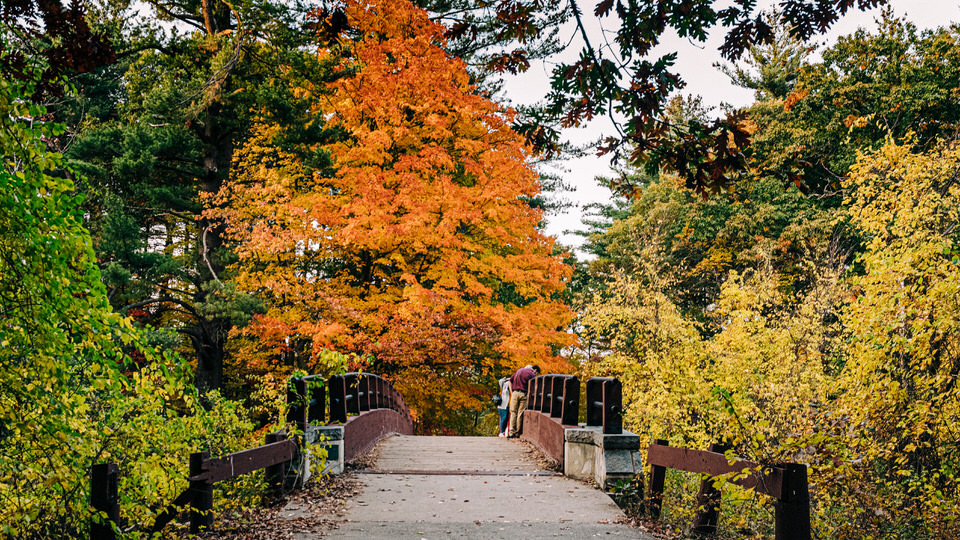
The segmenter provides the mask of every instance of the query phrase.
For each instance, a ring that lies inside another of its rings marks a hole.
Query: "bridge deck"
[[[609,536],[644,538],[636,529],[618,523],[625,517],[618,507],[599,490],[543,469],[534,454],[519,442],[491,437],[436,437],[394,436],[380,443],[376,462],[358,478],[362,485],[360,493],[347,504],[346,518],[331,535],[340,538],[374,539],[379,538],[540,538]]]

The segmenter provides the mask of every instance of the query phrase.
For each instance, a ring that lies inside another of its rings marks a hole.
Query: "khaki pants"
[[[527,407],[527,392],[513,391],[511,395],[509,407],[510,411],[509,430],[508,435],[511,437],[519,436],[522,429],[522,416]]]

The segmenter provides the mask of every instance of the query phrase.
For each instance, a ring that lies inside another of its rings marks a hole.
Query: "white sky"
[[[711,34],[706,43],[696,44],[673,35],[665,38],[655,52],[678,51],[678,59],[674,69],[688,84],[681,93],[701,95],[706,106],[719,106],[722,102],[744,107],[752,102],[754,92],[733,86],[725,75],[712,65],[721,60],[718,49],[724,35],[723,28]],[[564,195],[575,203],[574,207],[561,214],[547,216],[547,233],[557,237],[564,245],[576,247],[582,244],[582,238],[566,231],[581,229],[581,217],[585,204],[607,201],[611,194],[594,181],[597,176],[612,175],[609,157],[591,156],[569,160],[563,165],[570,171],[564,174],[566,181],[575,190]],[[948,25],[960,21],[960,0],[890,0],[895,15],[904,16],[922,29]],[[552,63],[534,63],[527,72],[508,79],[504,88],[504,95],[515,104],[532,103],[542,99],[549,89],[549,77]],[[854,11],[841,18],[828,33],[815,39],[815,43],[821,45],[833,43],[840,36],[850,34],[858,28],[874,29],[881,10],[876,9],[864,12]],[[565,138],[576,144],[583,144],[614,132],[609,120],[597,119],[585,128],[567,130]],[[595,1],[581,1],[580,5],[587,14],[591,13]],[[561,40],[570,38],[573,31],[572,26],[561,36]],[[760,5],[773,5],[773,0],[761,0]],[[571,52],[567,58],[576,58],[578,49]],[[591,33],[599,37],[599,29]]]

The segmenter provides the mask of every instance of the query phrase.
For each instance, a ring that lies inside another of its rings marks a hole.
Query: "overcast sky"
[[[713,32],[706,43],[694,43],[674,35],[666,37],[656,52],[678,51],[678,60],[674,70],[688,83],[681,93],[701,95],[706,106],[718,106],[724,103],[740,106],[750,105],[754,96],[752,91],[733,86],[727,77],[712,65],[721,60],[718,49],[724,35],[722,30]],[[582,208],[586,203],[608,201],[610,194],[596,183],[594,178],[611,174],[609,158],[589,156],[565,162],[564,167],[570,170],[563,175],[575,191],[564,194],[577,205],[561,215],[547,215],[547,233],[557,237],[565,245],[576,247],[583,243],[581,238],[566,231],[581,229]],[[904,16],[922,29],[948,25],[960,20],[960,0],[891,0],[891,5],[897,16]],[[504,90],[506,97],[515,104],[531,103],[543,98],[548,91],[551,62],[535,64],[525,73],[508,80]],[[835,42],[838,36],[850,34],[858,28],[874,29],[881,10],[877,9],[865,12],[855,11],[845,16],[826,34],[814,40],[821,46]],[[608,120],[600,119],[585,128],[567,130],[566,139],[577,144],[584,144],[614,131]],[[592,2],[583,2],[584,11],[592,12]],[[572,26],[562,38],[568,39],[573,31]],[[772,0],[761,0],[760,4],[773,5]],[[599,29],[594,29],[593,35],[599,36]],[[578,51],[568,53],[574,59]]]

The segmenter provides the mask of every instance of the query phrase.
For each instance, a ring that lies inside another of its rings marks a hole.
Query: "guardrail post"
[[[651,464],[649,476],[649,491],[646,503],[647,511],[650,517],[654,519],[658,519],[661,513],[665,481],[666,467]],[[668,446],[667,440],[658,439],[653,443],[661,446]]]
[[[359,392],[358,377],[356,373],[349,373],[343,376],[346,384],[346,393],[345,400],[348,414],[360,414],[359,401]]]
[[[620,381],[614,378],[610,378],[603,382],[603,434],[622,434],[622,387]]]
[[[363,373],[358,375],[357,393],[358,399],[358,408],[359,412],[371,410],[370,401],[370,375]]]
[[[118,467],[116,463],[93,464],[91,471],[90,484],[91,488],[90,497],[91,505],[96,511],[106,514],[106,521],[99,516],[92,517],[90,528],[90,536],[92,540],[114,540],[116,536],[113,525],[119,523],[118,484]]]
[[[543,399],[541,411],[545,414],[549,415],[551,413],[553,404],[553,375],[545,375],[543,385],[544,386],[542,398]]]
[[[273,496],[278,496],[283,492],[287,463],[281,463],[269,466],[264,469],[264,476],[269,490]],[[269,444],[281,441],[287,439],[286,431],[280,431],[265,434],[265,443]]]
[[[192,492],[190,518],[192,534],[198,534],[204,529],[213,525],[213,484],[208,480],[194,480],[189,483]],[[210,456],[209,451],[191,453],[189,464],[189,477],[195,477],[206,471],[206,464]]]
[[[307,422],[312,423],[316,422],[321,423],[325,420],[326,408],[326,390],[324,382],[320,376],[315,375],[304,379],[307,381],[308,409]]]
[[[303,378],[297,377],[289,381],[287,389],[286,400],[288,409],[287,414],[287,422],[296,426],[299,431],[306,431],[308,411],[305,405],[306,399],[306,384]]]
[[[561,416],[561,424],[566,425],[578,425],[580,385],[579,380],[576,376],[572,376],[564,380],[564,388],[562,393],[563,399],[563,404]]]
[[[346,389],[345,380],[342,375],[335,375],[329,378],[328,383],[330,390],[330,423],[345,423],[347,420]]]
[[[380,388],[383,383],[383,379],[375,375],[373,375],[372,385],[370,385],[370,409],[379,409],[381,404],[380,403]]]
[[[560,375],[556,375],[552,377],[551,386],[552,402],[551,404],[550,417],[555,418],[560,418],[562,415],[562,411],[564,403],[564,387],[565,377]]]
[[[527,390],[527,408],[534,411],[540,411],[540,383],[542,375],[538,375],[529,382],[530,386]]]
[[[587,401],[586,414],[586,426],[603,426],[603,415],[604,411],[603,402],[603,383],[606,378],[592,377],[587,380],[586,387],[586,397]]]
[[[526,410],[537,410],[535,407],[536,397],[537,377],[535,377],[528,382],[527,395],[527,401]]]
[[[548,414],[550,410],[549,407],[549,394],[550,392],[549,375],[544,375],[541,379],[539,390],[539,411]]]
[[[721,500],[721,491],[714,486],[714,479],[706,475],[701,481],[699,492],[697,496],[697,508],[692,527],[693,532],[697,534],[710,535],[716,532],[719,516],[719,508]],[[730,447],[721,443],[712,443],[709,448],[709,452],[723,453]]]
[[[786,463],[779,466],[783,472],[783,484],[781,497],[776,500],[775,507],[775,540],[807,540],[811,539],[810,520],[810,508],[807,467],[801,464]]]

